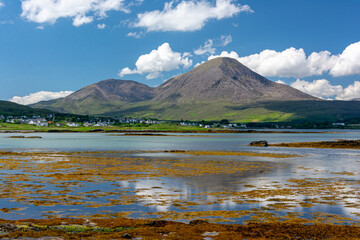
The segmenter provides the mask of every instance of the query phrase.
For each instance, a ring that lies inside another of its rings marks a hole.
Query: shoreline
[[[289,221],[281,222],[276,221],[263,223],[233,224],[226,224],[212,223],[202,220],[193,220],[188,223],[162,220],[146,220],[140,219],[118,218],[102,219],[104,218],[92,219],[55,218],[38,220],[34,219],[14,220],[8,220],[0,219],[0,238],[3,239],[54,239],[58,240],[77,239],[184,239],[284,239],[360,239],[360,227],[357,225],[341,225],[325,223],[319,223],[309,224]]]
[[[203,130],[205,131],[199,130],[140,130],[132,129],[134,130],[113,129],[107,130],[109,129],[91,129],[87,130],[55,129],[36,129],[34,130],[0,130],[0,133],[117,133],[132,134],[132,136],[138,136],[136,135],[142,136],[148,133],[148,136],[154,135],[158,133],[210,133],[208,134],[214,133],[218,134],[219,133],[245,134],[268,134],[319,134],[340,133],[342,132],[326,131],[318,131],[320,132],[312,131],[284,131],[262,130]]]
[[[342,140],[328,141],[308,142],[301,142],[287,143],[283,143],[269,144],[270,147],[282,147],[303,148],[318,148],[339,149],[360,149],[360,140],[344,140],[340,139]]]

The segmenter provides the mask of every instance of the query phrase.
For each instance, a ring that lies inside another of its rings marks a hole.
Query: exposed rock
[[[254,141],[249,144],[251,146],[263,147],[267,147],[268,146],[268,142],[264,140],[260,140],[262,141]]]
[[[169,222],[164,220],[155,220],[157,221],[153,221],[147,224],[148,226],[157,227],[162,227],[166,226]]]
[[[131,235],[127,233],[126,232],[123,236],[123,238],[128,239],[132,239]]]
[[[193,220],[188,223],[191,225],[195,225],[204,224],[208,224],[209,222],[205,220],[201,220],[200,219],[196,220]]]

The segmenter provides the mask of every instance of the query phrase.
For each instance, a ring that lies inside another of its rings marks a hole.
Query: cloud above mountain
[[[198,49],[194,50],[194,54],[198,55],[211,54],[215,54],[216,50],[215,46],[216,47],[224,47],[231,43],[232,41],[232,36],[230,35],[223,35],[219,38],[215,39],[209,39],[203,44],[205,45],[200,46]]]
[[[141,55],[138,59],[135,64],[136,68],[132,70],[128,67],[124,68],[119,72],[119,76],[122,77],[126,75],[133,74],[145,74],[147,79],[153,79],[158,77],[162,74],[160,73],[177,69],[179,69],[181,65],[185,68],[192,66],[192,60],[188,58],[189,53],[184,53],[182,54],[178,52],[174,52],[170,47],[169,43],[164,43],[156,49],[152,51],[148,54]]]
[[[329,81],[325,79],[321,79],[317,80],[309,81],[298,79],[290,84],[288,84],[292,87],[306,93],[310,94],[310,95],[324,99],[348,100],[351,100],[356,98],[360,98],[360,81],[355,81],[351,84],[344,88],[343,86],[339,85],[334,85]],[[277,83],[286,84],[284,81],[278,79]]]
[[[156,10],[138,14],[138,19],[132,26],[144,28],[149,32],[152,31],[183,31],[181,32],[190,31],[196,31],[202,29],[209,20],[219,20],[232,17],[237,14],[243,12],[251,13],[253,11],[249,5],[243,5],[237,4],[232,0],[216,0],[215,5],[208,1],[203,0],[199,1],[192,0],[190,1],[181,1],[179,4],[175,5],[173,1],[165,3],[164,9],[162,11]]]
[[[33,22],[44,24],[54,24],[58,19],[63,18],[72,18],[74,26],[80,26],[92,22],[96,18],[101,19],[107,17],[107,12],[112,11],[116,11],[129,12],[129,9],[125,5],[123,0],[39,0],[22,0],[21,5],[22,11],[21,16],[27,20]]]
[[[214,40],[210,39],[206,41],[203,46],[201,46],[193,52],[197,55],[202,55],[207,53],[212,54],[214,54],[216,50],[217,49],[213,48],[213,41]]]
[[[241,57],[234,51],[228,52],[224,51],[218,55],[213,55],[208,58],[209,60],[218,57],[230,57],[236,59],[254,71],[264,76],[271,77],[289,77],[300,78],[325,74],[330,74],[335,77],[345,76],[357,74],[360,74],[360,42],[356,42],[346,47],[342,53],[337,55],[333,55],[328,51],[314,52],[307,56],[303,48],[298,49],[291,47],[280,52],[273,50],[266,49],[259,53]]]
[[[303,80],[297,79],[296,81],[290,84],[290,86],[299,90],[306,93],[310,94],[310,95],[322,98],[328,98],[336,96],[343,94],[343,87],[340,85],[332,85],[329,81],[325,79],[315,80],[311,82]]]
[[[28,95],[22,97],[18,96],[15,96],[9,100],[9,101],[24,105],[27,105],[36,103],[41,101],[45,101],[54,99],[61,98],[65,97],[73,93],[73,91],[63,91],[57,92],[43,91],[39,91],[41,92],[32,93]]]

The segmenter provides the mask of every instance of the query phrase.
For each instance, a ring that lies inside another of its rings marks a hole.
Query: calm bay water
[[[348,217],[354,220],[359,220],[360,208],[360,150],[282,148],[270,147],[266,148],[248,147],[249,142],[257,140],[266,140],[270,143],[313,141],[321,141],[339,139],[360,139],[360,131],[346,130],[340,130],[326,133],[311,133],[303,134],[297,133],[275,134],[170,134],[178,136],[124,136],[117,134],[95,133],[33,133],[29,134],[11,133],[0,133],[0,147],[2,151],[96,151],[105,152],[102,156],[106,156],[106,151],[139,151],[125,156],[151,160],[171,159],[175,160],[187,158],[194,162],[210,160],[256,162],[263,162],[277,165],[270,170],[259,173],[239,175],[223,174],[181,177],[141,177],[135,180],[124,180],[116,182],[120,195],[134,196],[140,200],[127,205],[103,206],[89,209],[80,204],[76,206],[37,206],[7,199],[0,199],[0,208],[17,208],[26,207],[26,209],[14,212],[0,211],[0,218],[12,219],[29,218],[41,218],[46,217],[45,211],[55,217],[57,213],[63,216],[88,215],[96,214],[107,211],[114,212],[125,212],[132,211],[131,217],[147,217],[146,213],[151,212],[154,217],[156,213],[165,214],[172,211],[179,212],[193,211],[228,210],[233,211],[265,208],[279,201],[266,198],[252,197],[256,202],[246,201],[240,202],[230,195],[222,197],[220,201],[207,205],[194,205],[187,209],[178,209],[173,203],[178,201],[195,202],[213,201],[217,193],[226,191],[239,192],[261,189],[272,189],[280,186],[295,189],[295,186],[289,186],[289,180],[300,179],[308,181],[296,186],[297,190],[289,195],[276,197],[293,198],[288,203],[297,202],[287,209],[266,210],[262,211],[282,213],[291,212],[301,212],[305,218],[310,218],[312,214],[317,212],[338,214],[343,217]],[[266,157],[222,156],[191,156],[164,152],[148,153],[140,151],[162,151],[165,150],[235,151],[289,154],[296,154],[301,156],[288,159]],[[114,182],[91,183],[85,182],[80,186],[72,186],[73,195],[96,190],[105,192],[114,189]],[[335,187],[338,195],[336,199],[332,199],[329,205],[328,194],[320,185],[314,186],[306,185],[307,192],[312,188],[320,193],[309,196],[299,189],[310,182],[318,183],[318,181],[327,181],[324,185],[328,184],[330,190]],[[0,172],[0,184],[8,184],[3,177],[20,172],[3,168]],[[41,136],[41,139],[26,139],[6,138],[15,135],[36,136]],[[311,206],[300,205],[308,198],[319,199]],[[100,204],[106,202],[107,198],[98,196],[91,200]],[[44,189],[54,191],[59,189],[49,183]],[[234,221],[240,222],[247,220],[250,216],[245,216]],[[126,157],[120,154],[119,157]]]
[[[80,150],[92,151],[93,150],[115,150],[119,151],[126,150],[140,150],[144,151],[151,150],[167,150],[171,149],[192,150],[227,150],[234,151],[251,149],[247,146],[251,141],[262,140],[266,140],[270,143],[289,142],[316,141],[322,141],[338,139],[360,139],[360,131],[354,130],[332,130],[328,133],[300,134],[296,133],[292,134],[265,134],[261,133],[251,134],[169,134],[180,136],[178,137],[148,136],[122,136],[118,134],[96,133],[33,133],[29,134],[17,133],[0,133],[0,145],[2,149],[45,149],[65,151]],[[10,139],[5,137],[20,135],[31,136],[41,136],[43,139]],[[188,135],[211,136],[209,137],[186,137]],[[313,132],[323,132],[318,129]],[[308,130],[297,130],[302,131],[310,132]]]

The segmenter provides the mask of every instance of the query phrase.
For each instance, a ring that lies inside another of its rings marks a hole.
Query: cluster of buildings
[[[87,127],[103,127],[122,124],[147,124],[152,125],[164,123],[168,123],[179,124],[182,126],[197,126],[203,128],[219,128],[219,127],[228,129],[251,128],[293,128],[298,126],[292,126],[291,124],[287,124],[283,125],[274,123],[262,126],[259,122],[260,126],[249,123],[249,125],[245,124],[238,123],[236,124],[227,122],[227,120],[218,122],[207,122],[203,121],[199,122],[181,121],[170,121],[152,119],[138,118],[121,118],[117,119],[97,118],[95,117],[84,120],[78,119],[59,120],[59,117],[55,122],[55,114],[50,115],[45,117],[41,116],[6,116],[0,115],[0,122],[3,122],[15,124],[27,124],[42,127],[52,126],[61,127],[65,126],[70,127],[78,127],[82,126]],[[332,128],[343,128],[347,126],[355,128],[359,128],[360,124],[346,124],[342,122],[333,122],[335,123],[330,123],[325,127]],[[314,124],[313,128],[318,128],[319,126]]]
[[[133,118],[129,117],[131,118],[119,118],[119,123],[129,124],[134,123],[152,124],[158,124],[167,122],[168,121],[158,120],[151,119],[139,118]]]
[[[245,124],[230,124],[232,123],[226,124],[221,124],[216,122],[214,123],[209,124],[205,124],[197,122],[180,122],[180,125],[183,126],[197,126],[207,128],[215,128],[219,127],[231,129],[234,128],[247,128],[247,125]]]
[[[66,126],[70,127],[89,126],[101,127],[115,124],[115,121],[107,120],[108,121],[103,121],[96,119],[92,121],[88,122],[82,122],[80,121],[76,122],[65,120],[60,121],[58,122],[54,122],[55,117],[56,116],[51,114],[45,118],[46,117],[36,116],[30,116],[32,117],[24,116],[6,116],[0,115],[0,121],[7,122],[5,123],[20,124],[26,124],[43,127],[49,126],[51,125],[59,127]]]
[[[49,126],[52,122],[47,120],[47,119],[40,116],[34,116],[30,117],[24,116],[6,116],[6,117],[1,115],[0,117],[0,121],[5,121],[6,123],[21,124],[26,124],[38,126]],[[53,118],[52,114],[51,116],[50,114],[50,119]]]
[[[55,115],[50,115],[46,117],[36,116],[4,116],[0,115],[0,120],[7,123],[18,124],[26,124],[43,127],[49,126],[64,127],[62,126],[73,127],[78,127],[82,126],[87,127],[102,127],[114,125],[119,124],[147,124],[152,125],[164,123],[170,123],[168,121],[152,119],[138,118],[120,118],[115,120],[113,119],[95,118],[85,121],[77,120],[79,121],[67,120],[55,121]],[[197,126],[205,128],[213,128],[217,127],[230,128],[246,128],[246,124],[229,124],[211,123],[206,124],[199,122],[180,121],[182,122],[170,122],[171,123],[179,124],[182,126]]]

